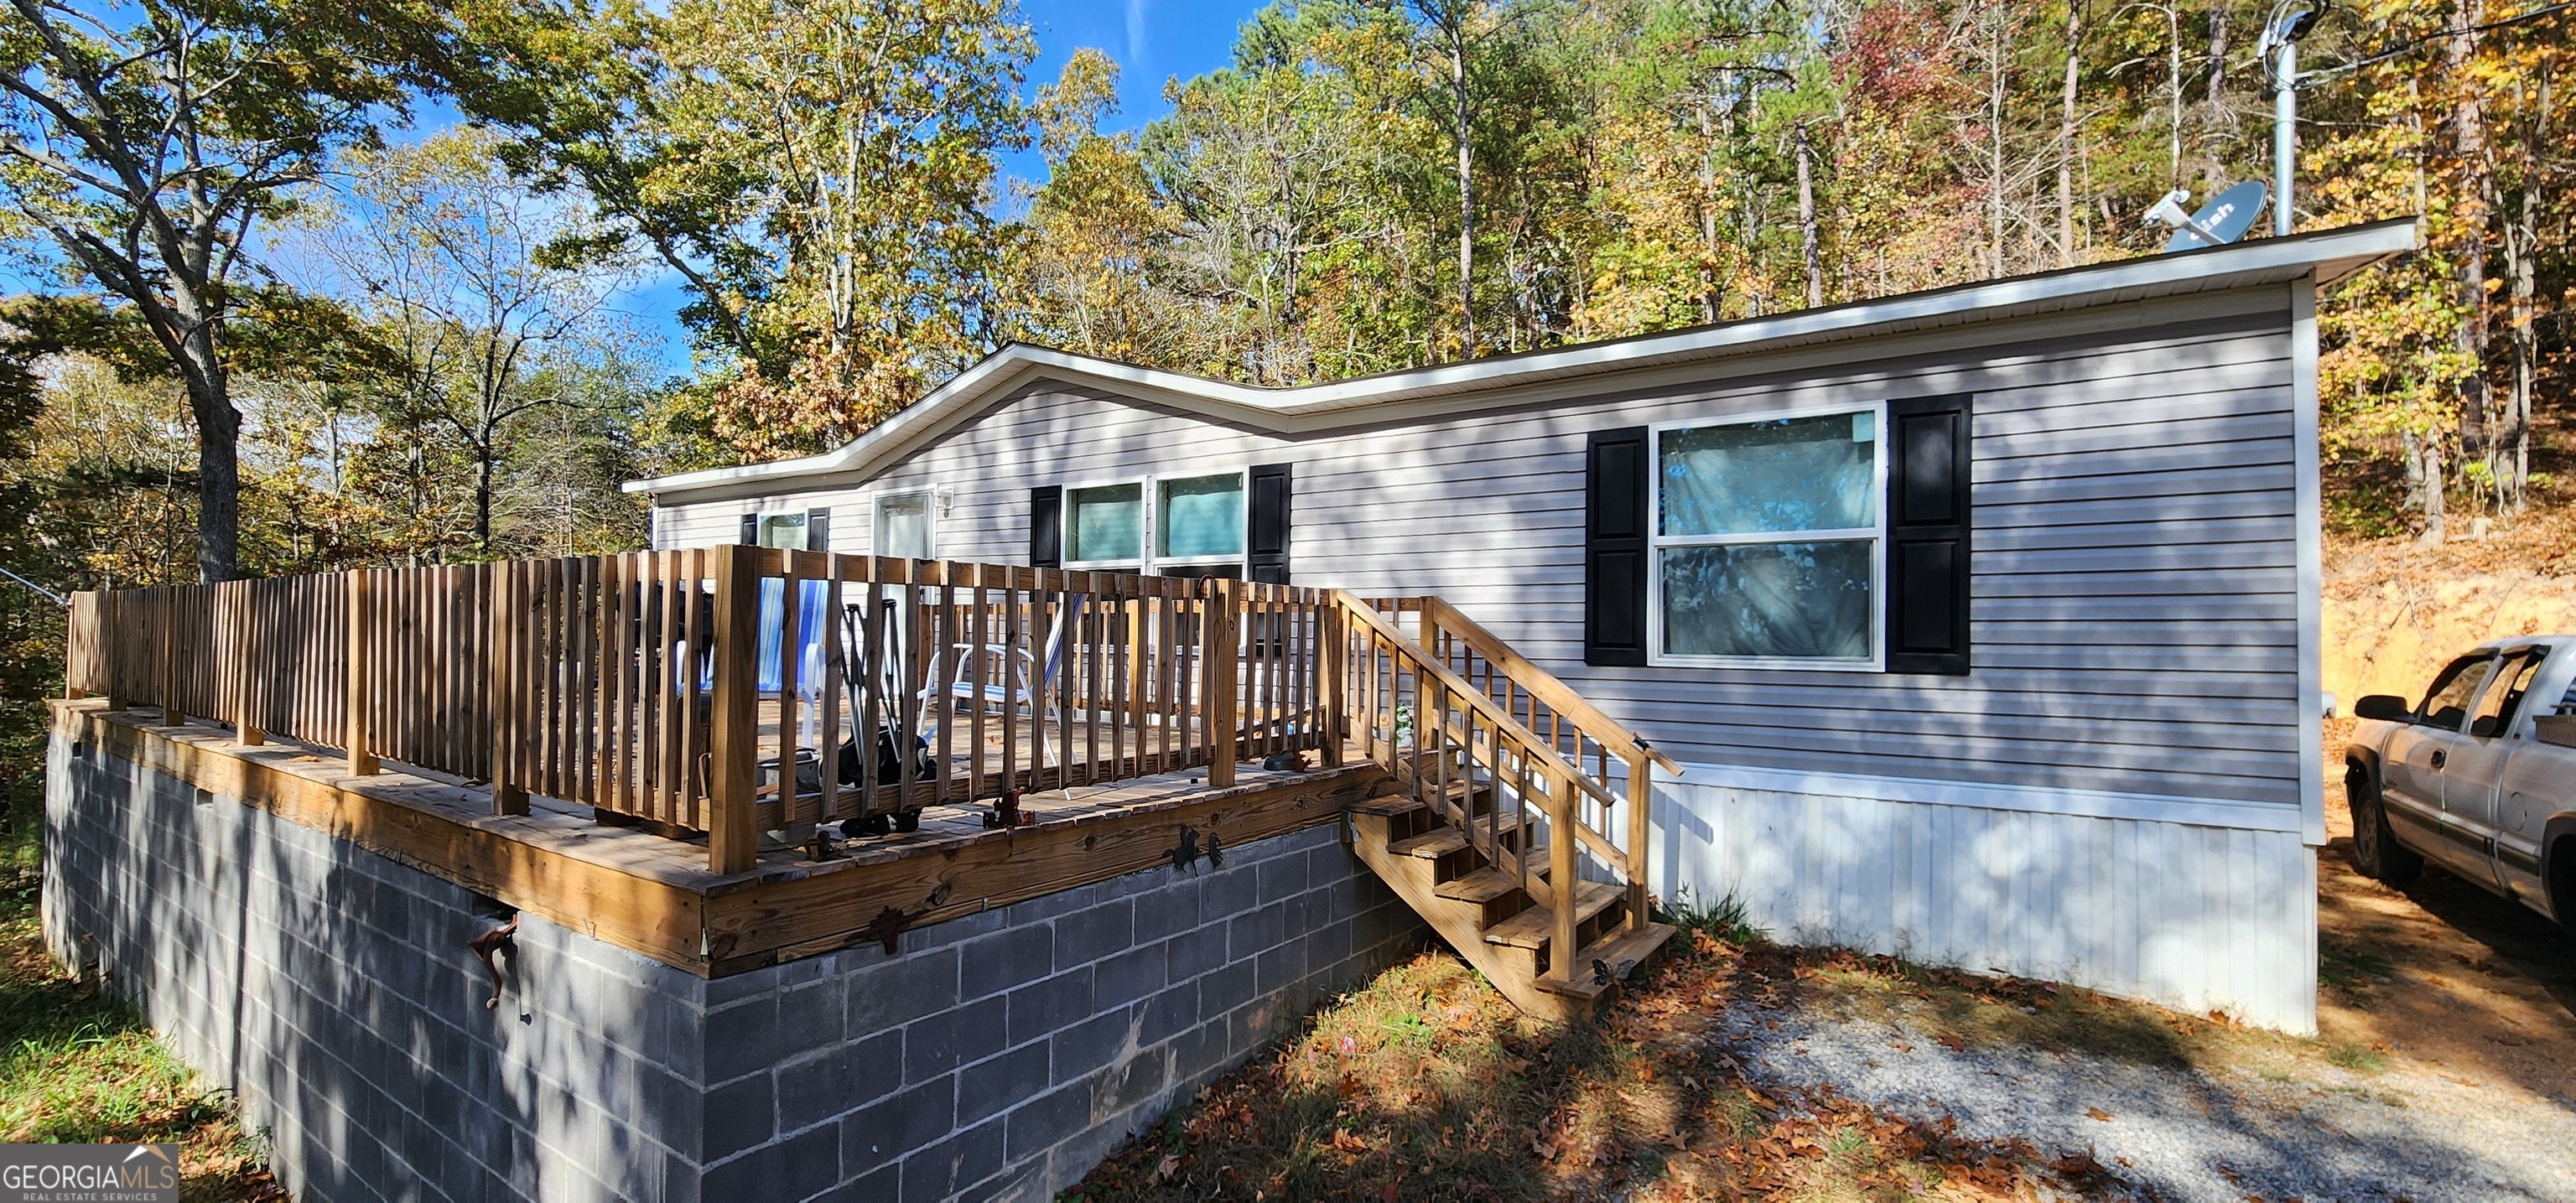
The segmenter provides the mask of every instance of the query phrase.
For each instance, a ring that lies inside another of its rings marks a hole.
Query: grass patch
[[[1970,1142],[1873,1111],[1825,1091],[1777,1099],[1745,1082],[1713,1028],[1732,995],[1748,983],[1744,952],[1711,929],[1742,922],[1740,911],[1729,921],[1698,926],[1591,1022],[1554,1027],[1527,1019],[1446,952],[1421,956],[1315,1011],[1298,1034],[1146,1129],[1065,1196],[1088,1203],[1209,1199],[1538,1200],[1596,1195],[1643,1201],[1750,1195],[1891,1201],[1937,1190],[1948,1196],[2012,1198],[2088,1185],[2040,1160],[2035,1151]]]
[[[203,1087],[192,1072],[163,1049],[133,1008],[60,971],[43,949],[32,878],[18,875],[0,897],[0,1061],[0,1142],[168,1142],[182,1144],[183,1199],[198,1202],[285,1199],[266,1167],[265,1141],[238,1128],[229,1096]]]
[[[2331,1045],[2326,1052],[2326,1057],[2329,1062],[2342,1068],[2358,1073],[2378,1074],[2386,1069],[2386,1060],[2381,1052],[2366,1045],[2356,1044]]]
[[[1697,897],[1687,885],[1678,887],[1672,901],[1658,904],[1656,918],[1687,932],[1703,932],[1727,944],[1742,946],[1762,941],[1767,933],[1748,922],[1746,905],[1740,897],[1731,892],[1713,901]]]

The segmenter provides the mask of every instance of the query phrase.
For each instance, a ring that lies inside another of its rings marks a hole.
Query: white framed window
[[[1885,660],[1881,602],[1885,579],[1885,406],[1867,405],[1668,423],[1651,428],[1649,660],[1656,665],[1878,670]]]
[[[881,493],[873,500],[871,549],[874,555],[922,560],[937,559],[938,499],[930,489]]]
[[[796,550],[805,550],[808,546],[809,513],[803,510],[781,512],[763,512],[758,515],[756,529],[758,545],[763,547]]]
[[[1064,495],[1062,544],[1066,568],[1089,570],[1131,570],[1145,575],[1242,577],[1247,543],[1247,470],[1217,473],[1155,476],[1067,487]]]

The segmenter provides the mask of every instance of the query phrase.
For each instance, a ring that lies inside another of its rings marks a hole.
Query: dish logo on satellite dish
[[[2177,189],[2164,196],[2146,215],[2147,224],[2165,226],[2176,231],[2163,249],[2167,252],[2188,251],[2235,242],[2250,229],[2268,197],[2268,189],[2260,181],[2247,181],[2227,188],[2196,213],[2186,213],[2180,206],[2190,198],[2189,189]]]
[[[179,1198],[178,1144],[13,1144],[0,1146],[0,1203],[175,1203]]]

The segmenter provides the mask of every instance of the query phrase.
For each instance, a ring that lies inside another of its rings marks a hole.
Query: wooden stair
[[[1576,888],[1578,947],[1570,980],[1552,979],[1554,911],[1524,888],[1518,875],[1474,847],[1468,833],[1442,820],[1427,804],[1391,805],[1396,799],[1380,799],[1353,807],[1354,847],[1360,858],[1462,956],[1522,1010],[1542,1018],[1569,1020],[1583,1015],[1654,956],[1676,929],[1652,921],[1630,926],[1626,889],[1606,882],[1583,881]],[[1546,890],[1546,845],[1529,847],[1531,885]],[[1507,847],[1517,838],[1506,832]]]
[[[1652,768],[1678,766],[1446,603],[1431,597],[1372,602],[1337,593],[1347,638],[1325,644],[1352,685],[1348,715],[1360,752],[1387,773],[1375,796],[1349,807],[1355,853],[1453,948],[1519,1008],[1542,1019],[1571,1020],[1585,1015],[1660,950],[1675,930],[1642,914]],[[1410,613],[1415,632],[1397,625]]]

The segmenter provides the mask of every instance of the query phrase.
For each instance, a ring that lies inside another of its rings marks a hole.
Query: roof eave
[[[1346,412],[1417,398],[1484,393],[1655,364],[1724,358],[1943,320],[1979,321],[1978,313],[2050,305],[2060,310],[2086,307],[2135,290],[2219,280],[2310,277],[2324,285],[2415,247],[2416,223],[2409,218],[2352,227],[2067,269],[1682,330],[1276,390],[1106,360],[1028,344],[1006,345],[886,422],[835,451],[794,459],[626,482],[628,494],[742,496],[774,483],[861,482],[885,462],[944,432],[951,421],[1020,384],[1040,377],[1110,388],[1135,398],[1286,433],[1332,425]]]

